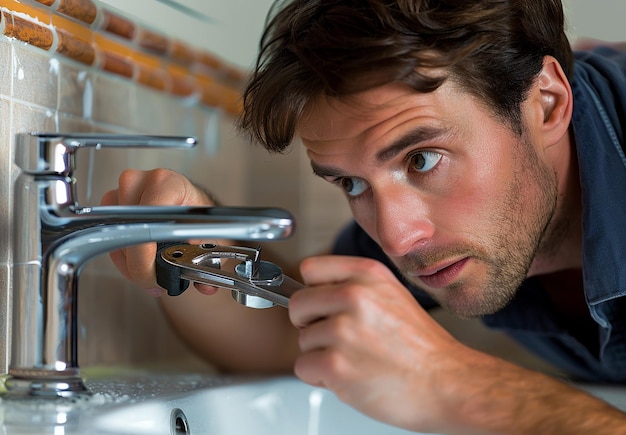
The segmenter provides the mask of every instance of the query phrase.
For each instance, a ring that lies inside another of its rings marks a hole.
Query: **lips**
[[[456,280],[467,263],[469,259],[464,257],[463,259],[449,263],[440,265],[430,269],[416,272],[412,274],[418,278],[427,286],[431,288],[438,289],[443,288],[451,284]]]

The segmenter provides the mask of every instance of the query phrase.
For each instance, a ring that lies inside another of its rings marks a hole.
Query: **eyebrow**
[[[381,150],[376,155],[377,161],[381,163],[392,159],[402,152],[405,149],[416,145],[422,142],[428,141],[438,137],[447,136],[451,135],[451,129],[446,127],[419,126],[406,134],[395,140],[392,144]]]
[[[451,129],[446,127],[420,126],[410,131],[406,134],[395,140],[392,144],[381,150],[376,155],[376,160],[381,163],[391,160],[405,149],[426,141],[439,137],[447,136],[451,135]],[[314,175],[321,177],[341,177],[346,175],[341,169],[331,166],[323,166],[311,161],[311,165]]]
[[[337,168],[330,166],[323,166],[318,164],[311,160],[310,162],[314,175],[324,178],[325,177],[331,177],[335,178],[345,176],[344,172]]]

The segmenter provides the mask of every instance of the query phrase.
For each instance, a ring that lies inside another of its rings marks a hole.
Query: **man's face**
[[[426,291],[444,307],[461,316],[470,317],[495,312],[508,303],[527,274],[544,232],[554,213],[557,199],[557,176],[542,158],[534,141],[532,129],[520,136],[491,114],[472,97],[447,82],[436,91],[428,94],[415,93],[400,85],[389,85],[362,93],[348,100],[319,99],[298,129],[316,174],[344,190],[355,218],[365,231],[378,243],[404,276]]]

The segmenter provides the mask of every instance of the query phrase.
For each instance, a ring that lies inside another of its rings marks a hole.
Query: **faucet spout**
[[[77,362],[77,303],[79,274],[88,261],[99,255],[132,245],[150,242],[167,242],[196,239],[275,240],[291,236],[294,225],[292,216],[283,209],[235,207],[165,207],[139,206],[81,207],[74,198],[74,176],[66,176],[74,171],[74,160],[64,155],[55,155],[58,161],[72,163],[60,173],[50,173],[49,165],[41,162],[48,154],[43,152],[38,159],[27,152],[21,160],[23,170],[16,183],[16,209],[23,213],[15,222],[13,277],[13,306],[11,355],[8,378],[5,382],[9,396],[65,397],[86,392]],[[26,138],[40,150],[50,150],[41,144],[53,138],[57,149],[73,148],[58,143],[81,143],[78,135],[57,135],[41,134]],[[135,139],[141,143],[152,139],[141,136]],[[107,136],[110,142],[119,147],[119,141]],[[96,138],[89,136],[91,143],[100,143]],[[124,136],[124,140],[132,142],[132,137]],[[186,146],[191,140],[180,140]]]

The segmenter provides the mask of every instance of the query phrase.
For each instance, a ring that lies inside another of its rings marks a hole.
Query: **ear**
[[[560,141],[568,132],[572,115],[573,103],[573,97],[571,87],[566,75],[558,61],[553,56],[546,56],[544,59],[543,67],[536,81],[536,88],[539,106],[540,111],[538,115],[542,117],[542,124],[540,128],[544,139],[544,143],[546,147],[553,145]]]

